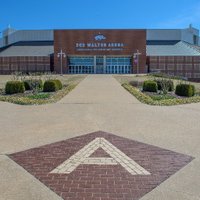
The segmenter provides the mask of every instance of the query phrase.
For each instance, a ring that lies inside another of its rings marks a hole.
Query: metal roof
[[[160,44],[154,45],[148,45],[147,43],[147,55],[150,56],[200,56],[200,49],[194,47],[194,46],[182,41],[180,41],[174,44],[166,44],[158,45]]]
[[[11,46],[0,52],[0,57],[18,56],[49,56],[49,55],[54,53],[54,48],[53,44],[51,47],[50,45],[46,46],[37,46],[33,45],[35,46]]]
[[[200,48],[199,46],[195,46],[185,42],[181,41],[168,41],[170,42],[162,41],[147,41],[147,48],[146,46],[148,56],[200,56]],[[54,53],[54,50],[53,41],[46,41],[38,43],[32,42],[28,41],[30,42],[23,42],[8,46],[4,48],[0,49],[0,57],[19,56],[49,56],[49,55]]]

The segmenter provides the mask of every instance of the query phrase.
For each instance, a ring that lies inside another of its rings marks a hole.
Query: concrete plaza
[[[172,176],[155,189],[143,197],[142,200],[200,200],[200,146],[200,125],[199,121],[200,117],[200,103],[185,105],[166,107],[158,107],[146,105],[139,102],[134,97],[121,87],[119,83],[110,75],[89,75],[70,93],[59,102],[55,104],[44,105],[40,106],[23,106],[0,102],[0,110],[1,114],[0,121],[0,200],[28,200],[62,199],[40,182],[33,176],[26,171],[7,156],[9,154],[48,144],[100,130],[120,136],[174,151],[194,157],[195,159],[185,167]]]

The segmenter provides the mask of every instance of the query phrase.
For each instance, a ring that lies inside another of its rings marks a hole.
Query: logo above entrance
[[[151,174],[133,160],[130,158],[116,147],[106,140],[107,139],[101,138],[96,138],[87,145],[80,150],[52,171],[50,172],[52,173],[65,174],[69,174],[75,170],[78,166],[82,164],[93,165],[120,165],[127,171],[132,175],[149,175]],[[102,148],[106,153],[110,155],[110,158],[104,157],[90,157],[95,151],[100,148]]]
[[[98,41],[106,40],[106,37],[102,34],[99,33],[99,34],[95,36],[95,40]]]
[[[126,46],[123,42],[119,42],[105,41],[103,41],[108,39],[102,34],[100,32],[99,34],[94,36],[94,38],[96,42],[91,42],[89,39],[88,42],[77,42],[75,45],[76,51],[88,51],[86,52],[93,51],[123,51],[125,46]]]

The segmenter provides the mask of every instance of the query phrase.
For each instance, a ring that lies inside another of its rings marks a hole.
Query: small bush
[[[179,84],[176,86],[176,90],[175,93],[179,96],[191,97],[195,95],[195,89],[194,85],[186,84]]]
[[[57,85],[57,86],[59,89],[60,91],[63,87],[62,82],[60,80],[56,79],[54,80],[53,80]]]
[[[23,81],[24,82],[25,90],[32,90],[37,89],[42,90],[43,88],[43,82],[44,81],[35,79],[31,80],[32,79]]]
[[[157,92],[158,88],[157,83],[155,81],[147,80],[148,81],[144,81],[143,86],[143,91],[152,92]]]
[[[171,80],[162,79],[158,79],[156,80],[155,80],[158,86],[158,90],[165,90],[167,87],[167,90],[171,92],[172,91],[174,90],[174,82]]]
[[[62,89],[62,84],[60,80],[47,80],[46,82],[45,80],[43,91],[46,92],[54,92],[59,90]]]
[[[5,90],[6,94],[13,94],[20,93],[24,93],[25,90],[24,83],[20,81],[8,81],[6,84]]]
[[[48,81],[45,81],[43,89],[43,92],[54,92],[58,90],[59,90],[59,89],[55,81],[51,80],[46,80]]]

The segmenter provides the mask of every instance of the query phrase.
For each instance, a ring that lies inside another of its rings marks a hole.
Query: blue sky
[[[191,22],[195,28],[200,28],[200,0],[124,0],[51,0],[2,0],[0,6],[1,6],[0,17],[0,30],[5,29],[10,24],[12,28],[21,29],[67,29],[102,28],[183,28],[188,27]]]

